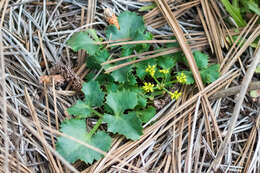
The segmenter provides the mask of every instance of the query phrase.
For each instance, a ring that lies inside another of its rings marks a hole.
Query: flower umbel
[[[156,70],[156,65],[150,66],[152,65],[148,65],[148,67],[144,70],[151,75],[153,78]]]
[[[169,72],[169,70],[167,69],[163,69],[158,71],[161,73],[168,74]]]
[[[143,87],[142,88],[147,92],[153,92],[154,90],[153,91],[154,84],[153,84],[149,82],[150,83],[145,82]]]
[[[187,78],[185,74],[182,72],[180,73],[176,76],[178,83],[185,84],[187,82]]]
[[[183,93],[179,92],[177,90],[173,93],[171,92],[169,93],[171,97],[171,99],[173,99],[177,100],[182,94]]]

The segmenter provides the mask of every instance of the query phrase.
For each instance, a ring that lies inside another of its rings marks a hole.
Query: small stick
[[[3,40],[2,30],[5,14],[7,13],[5,13],[9,3],[9,0],[4,1],[0,7],[0,12],[2,8],[3,5],[2,15],[0,23],[0,70],[0,78],[2,78],[1,84],[2,92],[3,94],[0,95],[1,97],[1,105],[2,105],[0,109],[3,115],[3,123],[1,123],[3,127],[4,131],[4,153],[0,153],[4,155],[4,159],[3,164],[2,162],[4,172],[9,172],[9,157],[8,159],[9,151],[9,144],[8,125],[8,120],[7,115],[8,117],[7,110],[7,98],[6,100],[7,94],[6,78],[5,67],[5,62],[4,58],[5,58],[3,54],[4,50],[3,45],[4,47]]]
[[[255,56],[251,59],[253,59],[247,72],[244,77],[241,85],[241,89],[238,98],[235,100],[237,101],[232,115],[227,133],[224,140],[221,144],[218,150],[215,160],[211,163],[210,167],[207,171],[207,173],[209,173],[213,170],[216,171],[219,167],[221,161],[223,157],[226,150],[227,146],[230,142],[230,140],[236,125],[240,111],[242,105],[250,82],[252,78],[257,65],[259,63],[260,59],[260,48],[257,49]]]
[[[40,42],[40,46],[42,53],[43,58],[46,68],[47,71],[49,75],[50,73],[49,66],[48,65],[48,61],[47,61],[45,53],[44,54],[45,51],[43,47],[43,44],[41,35],[39,31],[38,32],[38,37]]]
[[[237,94],[241,90],[242,86],[240,85],[238,86],[237,86],[221,90],[217,92],[211,97],[209,98],[213,99],[217,99],[221,98],[226,97]],[[258,82],[251,82],[248,88],[248,90],[255,90],[260,89],[260,81],[256,81]]]

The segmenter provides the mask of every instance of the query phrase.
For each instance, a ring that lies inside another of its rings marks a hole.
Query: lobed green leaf
[[[86,50],[90,55],[94,55],[99,49],[99,46],[95,44],[95,43],[89,36],[88,30],[83,32],[78,32],[72,35],[72,36],[67,42],[67,44],[74,50],[72,51],[77,51],[81,49]]]
[[[84,102],[85,100],[85,103],[92,107],[97,106],[99,106],[103,105],[104,97],[105,94],[102,91],[98,82],[92,80],[88,82],[83,84],[82,91],[84,93],[85,97]]]
[[[108,125],[108,131],[114,133],[114,134],[118,133],[123,135],[127,137],[126,138],[133,140],[137,140],[142,134],[142,129],[141,122],[134,112],[133,112],[126,114],[122,114],[119,116],[115,116],[107,114],[104,115],[104,123],[105,121]]]
[[[128,80],[128,74],[131,70],[131,66],[128,66],[124,67],[112,72],[111,75],[114,79],[116,82],[124,83],[125,82]]]
[[[143,18],[135,13],[133,12],[125,11],[118,16],[118,20],[120,28],[119,30],[113,25],[108,26],[106,30],[106,34],[108,39],[111,40],[130,39],[134,40],[136,36],[138,31],[140,31],[144,32],[145,28]]]
[[[148,106],[148,108],[146,109],[137,111],[137,114],[140,119],[142,122],[142,123],[146,123],[152,119],[156,113],[156,109],[152,106]]]
[[[220,75],[219,70],[219,65],[217,64],[215,64],[208,67],[208,68],[201,71],[200,72],[201,77],[204,83],[211,83],[218,79]]]
[[[176,64],[176,59],[170,54],[171,55],[166,55],[158,58],[158,66],[162,67],[164,69],[169,69],[173,68]]]
[[[120,116],[126,109],[133,109],[137,104],[137,94],[134,92],[132,92],[125,90],[122,91],[112,92],[107,95],[106,99],[106,103],[111,107],[114,112],[116,116]]]
[[[86,118],[91,116],[91,111],[89,109],[89,105],[88,105],[84,102],[80,100],[77,100],[76,104],[75,104],[69,108],[68,107],[67,111],[70,115],[74,115],[78,117],[79,118]]]
[[[110,136],[104,132],[103,131],[99,131],[91,137],[89,137],[87,132],[86,129],[86,124],[85,120],[81,119],[69,119],[71,120],[66,120],[62,122],[60,131],[67,135],[68,135],[82,142],[93,146],[94,147],[98,148],[103,151],[107,152],[110,148],[112,140]],[[65,159],[71,163],[73,163],[78,160],[81,160],[86,162],[92,164],[94,160],[98,160],[103,157],[103,155],[75,141],[65,137],[61,136],[57,138],[56,149]]]
[[[204,69],[208,67],[208,55],[205,54],[199,51],[194,51],[193,53],[195,60],[196,63],[199,69],[199,70]]]

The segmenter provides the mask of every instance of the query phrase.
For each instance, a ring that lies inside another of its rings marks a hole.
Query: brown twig
[[[48,62],[46,58],[46,57],[43,46],[42,38],[40,33],[38,30],[38,37],[40,42],[40,46],[42,54],[46,69],[48,74],[50,74],[50,72]]]
[[[221,90],[216,93],[211,97],[209,98],[212,99],[217,99],[230,96],[235,95],[240,92],[241,88],[242,90],[242,85],[238,85],[240,86],[237,86]],[[250,83],[249,88],[248,86],[248,90],[255,90],[260,89],[260,81],[256,81],[258,82],[254,82]]]
[[[249,85],[250,82],[252,78],[257,65],[259,63],[260,59],[260,48],[258,48],[258,49],[254,57],[253,56],[253,61],[252,61],[248,70],[244,77],[241,85],[241,89],[239,95],[237,99],[236,98],[237,102],[236,104],[231,118],[230,121],[229,127],[225,138],[218,150],[216,157],[212,163],[210,167],[207,172],[207,173],[211,172],[212,168],[214,170],[218,169],[219,165],[226,150],[226,148],[230,141],[230,139],[234,130],[240,112],[241,106],[244,100],[244,98],[248,89]]]
[[[52,156],[51,154],[52,158],[54,154],[55,157],[62,161],[64,165],[72,171],[72,172],[79,173],[79,171],[78,171],[67,161],[55,150],[51,147],[45,139],[46,138],[43,138],[41,134],[44,131],[41,129],[39,130],[35,130],[33,127],[32,123],[30,122],[18,112],[10,105],[7,105],[7,107],[17,118],[19,117],[24,125],[28,128],[33,135],[41,142],[44,147],[44,149],[45,147],[50,154],[50,151],[53,155]],[[36,120],[37,121],[34,121],[36,127],[37,125],[37,129],[40,128],[37,124],[39,120],[37,120],[38,119],[36,114]],[[36,111],[32,109],[34,113]],[[30,102],[32,101],[27,100]]]
[[[34,121],[38,132],[41,139],[47,143],[47,142],[44,136],[43,130],[42,130],[40,122],[36,112],[35,108],[27,90],[27,88],[25,88],[25,96],[26,102],[28,106],[32,117]],[[57,172],[58,173],[60,172],[55,160],[52,154],[49,149],[48,149],[46,145],[43,144],[43,147],[48,157],[48,158],[50,161],[53,171]]]
[[[254,26],[257,21],[259,17],[257,15],[257,17],[250,19],[252,20],[250,24],[249,21],[246,29],[245,27],[245,30],[243,30],[225,57],[226,58],[222,61],[221,68],[221,73],[223,74],[230,69],[233,64],[237,61],[242,54],[257,37],[259,36],[260,32],[260,25],[258,25],[255,29],[254,27]],[[246,39],[245,39],[246,37],[253,29],[255,30],[251,33],[251,35]],[[245,31],[245,34],[242,38],[242,36]],[[228,62],[226,61],[231,60]],[[243,46],[242,44],[243,42]]]
[[[5,65],[5,61],[3,52],[4,52],[3,44],[3,40],[2,29],[6,10],[9,3],[9,0],[3,2],[3,8],[1,20],[0,25],[0,64],[1,70],[2,86],[2,94],[0,93],[2,95],[1,100],[1,104],[4,105],[0,107],[2,107],[0,110],[2,111],[3,115],[3,119],[4,137],[4,144],[5,148],[4,153],[4,172],[9,172],[9,165],[8,161],[9,161],[8,157],[9,153],[9,137],[8,133],[7,110],[7,99],[6,97],[7,93],[6,80]],[[2,7],[0,5],[0,11]],[[5,5],[4,3],[5,2]]]
[[[167,55],[173,53],[177,53],[175,52],[181,51],[181,48],[173,48],[171,49],[170,49],[166,51],[157,53],[157,54],[152,55],[144,57],[140,59],[135,60],[128,62],[118,65],[111,67],[107,69],[106,69],[105,73],[109,73],[111,72],[119,69],[132,64],[136,64],[135,63],[147,60],[154,58],[156,58],[160,56]],[[202,42],[199,44],[194,44],[189,47],[193,48],[197,48],[208,45],[208,43],[204,43]],[[124,57],[121,59],[120,59],[121,61]],[[137,56],[136,54],[135,56]]]

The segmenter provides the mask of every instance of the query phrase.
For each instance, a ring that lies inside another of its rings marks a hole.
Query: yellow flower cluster
[[[177,100],[182,94],[183,93],[179,92],[177,90],[173,93],[171,92],[169,93],[171,97],[171,99],[173,99]]]
[[[148,65],[148,67],[144,70],[151,75],[153,77],[154,77],[156,66],[157,65],[150,66],[152,65]]]
[[[147,92],[153,92],[154,90],[153,91],[154,84],[153,84],[149,82],[150,83],[145,82],[143,87],[142,88]]]
[[[168,74],[169,72],[169,70],[167,69],[163,69],[158,71],[161,73]]]
[[[185,84],[187,82],[187,78],[185,74],[182,72],[176,76],[178,82],[182,84]]]

